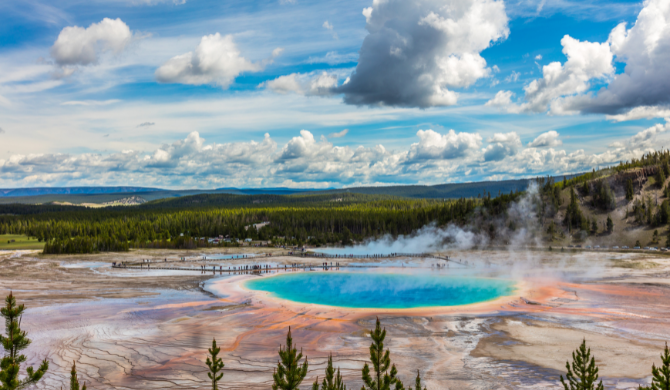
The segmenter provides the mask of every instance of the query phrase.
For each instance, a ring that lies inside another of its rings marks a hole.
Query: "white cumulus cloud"
[[[449,130],[446,134],[441,134],[431,129],[427,130],[420,130],[416,133],[419,138],[419,142],[411,145],[408,154],[409,161],[435,159],[454,159],[463,157],[474,152],[480,148],[482,142],[482,138],[479,134],[475,134],[463,132],[458,133],[453,130]]]
[[[338,78],[336,74],[323,71],[324,72],[315,72],[302,74],[296,73],[278,77],[278,78],[261,83],[258,87],[264,87],[274,92],[282,94],[293,93],[309,96],[325,96],[333,94],[333,88],[337,86]]]
[[[562,145],[562,141],[558,139],[559,137],[559,133],[553,130],[541,134],[528,144],[529,147],[537,148],[546,147],[554,147]]]
[[[212,84],[227,88],[240,73],[247,72],[257,72],[263,70],[267,64],[271,63],[273,58],[281,54],[281,49],[275,49],[271,57],[265,61],[253,62],[242,56],[231,35],[222,36],[217,33],[211,35],[203,36],[199,44],[194,51],[173,57],[155,71],[155,76],[159,82],[168,83],[176,83],[196,85]]]
[[[625,112],[621,114],[610,115],[606,115],[606,119],[618,122],[640,119],[665,118],[670,118],[670,107],[650,106],[639,106]]]
[[[561,41],[563,52],[568,59],[564,64],[553,62],[542,67],[543,77],[533,81],[524,87],[525,94],[523,103],[517,105],[510,100],[505,104],[499,99],[505,96],[500,93],[508,91],[500,91],[489,105],[500,107],[510,112],[543,112],[547,110],[549,105],[554,102],[560,97],[585,92],[590,86],[589,81],[595,78],[604,78],[613,74],[614,70],[612,63],[613,56],[607,44],[583,42],[566,35]],[[562,112],[561,106],[552,105],[552,111]]]
[[[510,132],[508,133],[496,133],[491,137],[487,139],[488,145],[484,150],[484,161],[498,161],[503,159],[506,157],[515,155],[522,146],[519,135],[515,132]]]
[[[98,63],[101,55],[106,52],[111,52],[118,55],[132,41],[132,33],[128,25],[120,19],[114,19],[104,18],[101,22],[91,24],[88,28],[84,28],[76,26],[70,26],[63,28],[54,44],[51,48],[50,53],[56,63],[61,66],[74,65],[89,65]]]
[[[619,121],[652,117],[665,117],[670,109],[670,70],[670,59],[670,0],[646,0],[634,24],[628,29],[626,23],[621,23],[612,30],[607,41],[602,43],[582,42],[568,36],[562,39],[563,51],[568,58],[565,63],[553,62],[543,67],[543,77],[533,81],[525,87],[524,100],[502,107],[511,112],[543,112],[548,110],[553,114],[594,113],[608,114],[608,119]],[[594,79],[606,82],[607,86],[596,91],[591,90]],[[614,74],[614,61],[626,64],[623,73]]]
[[[494,0],[455,0],[447,7],[442,0],[421,0],[410,2],[403,0],[373,1],[372,7],[364,9],[363,13],[366,18],[368,34],[361,47],[358,65],[350,77],[350,82],[337,87],[337,91],[343,93],[345,103],[357,105],[381,105],[415,107],[449,106],[457,103],[457,94],[454,89],[468,87],[481,78],[490,76],[491,72],[480,53],[496,41],[504,39],[509,35],[508,20],[503,2]]]

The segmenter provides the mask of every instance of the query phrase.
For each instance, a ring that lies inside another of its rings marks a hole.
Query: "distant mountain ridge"
[[[230,193],[244,195],[271,194],[280,195],[290,195],[298,193],[322,191],[318,189],[296,189],[283,187],[271,188],[241,188],[196,189],[178,190],[171,190],[158,188],[144,187],[118,186],[113,186],[105,187],[101,186],[99,187],[46,187],[24,188],[0,189],[0,198],[15,197],[24,197],[48,195],[88,195],[124,193],[125,194],[150,192],[154,193],[159,192],[165,192],[167,196],[175,196],[176,194],[225,193]],[[333,188],[329,188],[325,190],[333,190]]]
[[[65,194],[74,194],[78,195],[87,194],[101,194],[124,193],[133,193],[142,192],[161,191],[161,189],[156,188],[121,186],[114,186],[110,187],[46,187],[26,188],[0,189],[0,197],[12,197],[35,196],[42,195]]]
[[[303,195],[349,193],[373,195],[388,195],[409,198],[463,198],[476,197],[490,192],[492,196],[513,191],[525,191],[533,179],[516,179],[512,180],[441,184],[435,185],[403,185],[316,189],[300,189],[280,187],[268,188],[234,188],[171,190],[157,188],[112,186],[113,187],[51,187],[8,189],[0,189],[0,204],[18,203],[29,204],[43,204],[53,202],[67,202],[75,204],[94,203],[111,203],[138,194],[147,201],[206,194],[265,195]],[[564,176],[555,176],[554,181],[562,180]],[[565,175],[569,179],[579,174]]]
[[[339,191],[335,188],[319,189],[304,189],[281,187],[277,187],[275,188],[241,188],[243,189],[235,188],[219,188],[215,190],[218,192],[226,192],[238,194],[249,195],[267,194],[274,195],[290,195],[302,193],[320,192],[329,190],[334,191]]]

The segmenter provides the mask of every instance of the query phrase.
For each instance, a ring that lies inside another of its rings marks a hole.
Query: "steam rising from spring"
[[[598,260],[600,256],[590,253],[555,252],[550,261],[546,262],[547,244],[542,242],[542,233],[546,228],[541,217],[542,202],[537,184],[532,183],[522,197],[510,204],[505,212],[493,218],[485,208],[477,209],[467,225],[461,226],[451,223],[441,227],[434,224],[427,225],[410,235],[394,237],[389,235],[347,248],[332,250],[332,252],[359,255],[372,254],[445,252],[453,259],[462,261],[468,265],[464,272],[493,272],[498,276],[522,279],[529,276],[565,280],[576,280],[596,278],[602,275],[605,270],[604,263]]]
[[[534,233],[541,231],[542,227],[538,215],[540,198],[537,185],[533,183],[529,187],[525,195],[509,206],[505,216],[494,218],[486,215],[486,210],[477,210],[472,221],[467,226],[458,226],[451,223],[444,227],[439,227],[434,224],[428,225],[418,230],[414,234],[406,236],[401,235],[396,238],[389,235],[347,249],[347,253],[376,253],[374,254],[432,252],[450,250],[464,250],[486,247],[490,245],[504,245],[511,249],[519,248],[529,245],[540,245],[540,239]]]

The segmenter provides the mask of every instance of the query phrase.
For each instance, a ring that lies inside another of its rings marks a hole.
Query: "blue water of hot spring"
[[[412,274],[340,272],[300,272],[256,279],[248,281],[244,284],[248,289],[268,292],[275,297],[296,302],[351,308],[403,309],[463,305],[486,301],[512,294],[515,289],[514,281],[473,277]]]

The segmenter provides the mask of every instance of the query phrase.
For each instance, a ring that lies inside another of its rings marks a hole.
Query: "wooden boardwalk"
[[[348,264],[344,265],[332,264],[321,265],[315,264],[299,264],[269,267],[261,265],[255,265],[260,268],[242,268],[246,267],[254,267],[254,265],[229,267],[225,269],[220,265],[213,266],[187,267],[172,266],[167,263],[208,262],[225,262],[233,260],[242,260],[261,263],[266,259],[271,259],[275,257],[293,257],[303,259],[334,259],[351,261],[352,260],[367,260],[374,259],[385,260],[397,258],[432,258],[445,261],[454,261],[447,257],[435,255],[428,253],[397,253],[386,255],[331,255],[308,252],[289,253],[243,257],[220,259],[207,259],[205,255],[200,259],[188,259],[156,261],[152,262],[136,262],[121,264],[114,264],[111,268],[143,270],[165,270],[230,273],[260,273],[274,271],[307,270],[324,270],[346,268],[370,268],[370,265],[358,265]],[[455,262],[461,265],[465,264]]]

